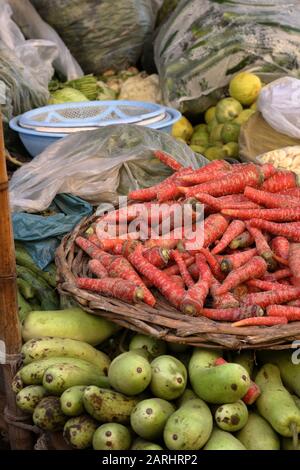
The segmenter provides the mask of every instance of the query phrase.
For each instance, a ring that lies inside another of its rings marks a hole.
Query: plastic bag
[[[5,103],[2,110],[6,124],[14,115],[18,115],[33,108],[45,105],[49,97],[48,87],[48,83],[54,72],[52,63],[57,54],[57,48],[53,42],[42,40],[26,40],[20,30],[11,18],[12,12],[11,8],[6,2],[1,0],[0,5],[0,79],[5,85]]]
[[[300,62],[300,1],[290,0],[287,5],[286,0],[214,0],[181,0],[176,9],[162,26],[155,41],[155,60],[159,73],[165,102],[169,105],[178,108],[183,112],[198,113],[202,112],[222,97],[233,75],[245,69],[258,73],[266,83],[285,75],[299,76]]]
[[[110,68],[119,70],[137,62],[142,50],[145,37],[153,29],[154,23],[154,16],[151,2],[147,0],[120,0],[116,1],[106,0],[33,0],[34,5],[44,20],[54,27],[83,69],[85,73],[91,73],[98,74]]]
[[[169,134],[135,125],[126,124],[109,126],[96,130],[80,132],[64,138],[53,144],[38,156],[15,172],[10,182],[10,199],[13,211],[21,211],[38,212],[47,208],[57,193],[67,193],[76,195],[94,204],[102,202],[118,203],[118,195],[126,195],[131,190],[140,187],[148,187],[159,182],[170,174],[171,170],[153,157],[153,150],[160,149],[172,154],[175,158],[185,166],[190,166],[194,168],[204,165],[207,161],[204,157],[198,156],[185,144],[177,141]]]
[[[27,38],[48,40],[52,42],[56,45],[58,51],[58,55],[54,62],[55,69],[61,73],[68,81],[79,77],[83,75],[83,72],[79,65],[71,54],[69,50],[54,29],[46,23],[45,23],[32,5],[29,0],[9,0],[11,6],[13,11],[13,18]]]
[[[279,132],[294,138],[300,139],[300,80],[289,77],[283,77],[264,87],[261,91],[257,105],[263,116],[270,126]]]
[[[62,236],[70,231],[80,222],[82,218],[92,214],[92,206],[81,199],[67,194],[61,194],[54,199],[49,208],[47,216],[24,213],[14,213],[12,217],[13,225],[14,239],[22,242],[30,254],[37,265],[43,270],[54,258],[55,251],[59,244]]]

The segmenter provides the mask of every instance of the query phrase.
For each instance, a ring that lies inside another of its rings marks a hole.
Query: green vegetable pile
[[[227,361],[222,356],[222,351],[202,349],[170,344],[154,338],[139,334],[131,335],[123,345],[127,351],[115,354],[110,348],[110,357],[95,347],[116,332],[117,327],[103,319],[88,314],[77,308],[53,312],[30,312],[24,322],[22,331],[25,342],[22,348],[23,366],[16,375],[12,385],[19,408],[32,416],[33,423],[46,432],[62,431],[66,442],[78,450],[92,447],[96,450],[247,450],[300,450],[298,435],[300,431],[300,365],[292,364],[290,351],[274,351],[258,353],[258,368],[254,363],[254,354],[249,351],[238,353],[224,353]]]
[[[20,321],[23,321],[28,313],[33,310],[52,310],[59,309],[60,303],[58,295],[55,291],[56,285],[56,269],[54,263],[49,266],[47,271],[43,271],[37,267],[33,260],[25,249],[21,244],[17,243],[16,248],[17,276],[19,315]]]

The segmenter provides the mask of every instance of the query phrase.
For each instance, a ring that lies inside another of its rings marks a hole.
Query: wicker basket
[[[230,323],[216,322],[203,317],[190,317],[179,312],[159,297],[155,309],[145,304],[130,305],[124,302],[99,295],[76,287],[74,279],[78,276],[86,277],[88,257],[75,243],[76,236],[83,234],[95,219],[97,217],[93,216],[82,221],[71,233],[64,237],[61,244],[56,253],[56,263],[59,277],[58,288],[61,294],[72,296],[82,308],[91,313],[100,316],[116,323],[123,327],[172,342],[202,347],[236,349],[286,349],[291,347],[293,341],[300,338],[300,322],[295,322],[285,325],[279,325],[271,327],[232,327]]]

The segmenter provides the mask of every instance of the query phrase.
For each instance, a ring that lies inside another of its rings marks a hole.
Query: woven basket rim
[[[78,275],[87,276],[87,256],[75,243],[76,237],[84,234],[88,227],[99,217],[93,215],[84,219],[68,234],[62,240],[57,250],[55,259],[57,268],[58,282],[58,289],[60,293],[71,297],[86,311],[92,314],[100,316],[121,326],[137,332],[147,334],[171,342],[210,348],[235,349],[284,349],[291,348],[293,341],[300,339],[300,321],[287,324],[268,327],[259,326],[245,327],[232,327],[231,323],[214,321],[203,317],[192,317],[185,315],[171,306],[160,297],[155,307],[151,307],[143,303],[132,305],[117,299],[108,298],[96,293],[81,289],[76,286],[75,280]]]

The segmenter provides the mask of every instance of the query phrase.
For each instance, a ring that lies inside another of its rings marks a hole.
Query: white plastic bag
[[[54,68],[64,75],[68,81],[83,76],[83,71],[55,30],[43,20],[35,9],[31,4],[29,0],[8,0],[13,11],[13,18],[27,38],[48,40],[52,42],[56,45],[58,51],[58,55],[54,62]]]
[[[257,106],[264,118],[272,128],[279,132],[295,138],[300,138],[300,80],[292,77],[283,77],[271,83],[263,88],[260,94]]]
[[[127,195],[129,191],[141,187],[148,187],[158,183],[169,175],[171,171],[153,156],[153,150],[163,150],[172,155],[185,166],[196,168],[207,163],[206,159],[200,155],[196,157],[192,150],[185,144],[177,141],[167,133],[129,124],[106,126],[97,130],[80,132],[64,138],[53,144],[38,156],[15,172],[10,182],[10,198],[12,210],[16,212],[24,211],[37,212],[47,209],[57,193],[69,193],[79,197],[93,204],[104,202],[117,203],[119,195]]]
[[[26,41],[21,31],[12,19],[12,10],[10,6],[5,0],[0,0],[0,40],[3,45],[12,51],[13,54],[23,63],[24,67],[28,68],[28,73],[30,73],[30,69],[34,74],[36,79],[42,86],[48,87],[48,83],[52,76],[54,71],[52,66],[53,60],[58,56],[57,47],[53,42],[45,40],[28,40]]]

